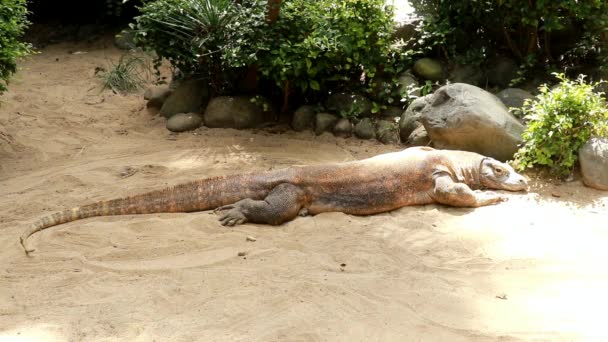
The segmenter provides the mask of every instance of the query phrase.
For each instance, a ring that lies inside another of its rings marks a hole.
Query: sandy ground
[[[121,53],[100,41],[93,45],[53,45],[23,63],[0,109],[0,341],[499,341],[608,341],[606,328],[608,235],[607,193],[585,188],[579,181],[558,185],[536,179],[529,194],[511,194],[509,202],[473,210],[434,206],[413,207],[363,218],[333,213],[297,219],[280,227],[247,224],[230,229],[220,226],[211,212],[93,218],[56,227],[31,238],[37,251],[31,259],[22,255],[17,238],[26,226],[43,215],[88,202],[132,194],[209,176],[292,165],[347,161],[400,148],[306,133],[201,129],[193,133],[174,135],[165,130],[163,120],[146,111],[142,95],[122,96],[100,91],[92,72]],[[246,241],[247,235],[258,239],[254,242]],[[87,51],[78,56],[68,51]]]

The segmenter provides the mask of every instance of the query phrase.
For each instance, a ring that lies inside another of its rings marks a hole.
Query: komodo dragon
[[[485,188],[515,191],[527,189],[527,180],[508,165],[476,153],[460,151],[438,150],[428,147],[412,147],[399,152],[383,154],[364,160],[316,166],[292,167],[280,170],[223,176],[205,179],[139,195],[99,202],[56,213],[38,220],[22,234],[20,241],[27,255],[34,250],[26,248],[26,239],[34,233],[53,226],[81,219],[98,216],[185,212],[191,212],[215,209],[224,212],[219,219],[222,225],[229,226],[250,222],[277,225],[293,219],[298,215],[315,214],[326,212],[340,212],[356,215],[368,215],[390,211],[405,206],[438,203],[460,207],[478,207],[501,202],[506,198],[496,193],[471,190]]]

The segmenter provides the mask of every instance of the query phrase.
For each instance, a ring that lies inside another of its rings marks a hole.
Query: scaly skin
[[[527,189],[527,181],[508,165],[472,152],[437,150],[427,147],[415,147],[398,152],[385,154],[359,161],[316,166],[296,167],[273,171],[209,178],[135,196],[94,203],[50,215],[39,220],[21,235],[20,241],[27,255],[34,250],[26,248],[26,239],[38,231],[61,224],[90,217],[101,216],[200,211],[214,209],[226,212],[220,217],[221,224],[230,226],[250,222],[277,225],[293,219],[298,215],[328,212],[342,212],[355,215],[367,215],[390,211],[405,206],[435,203],[463,207],[477,207],[501,202],[506,198],[498,194],[476,190],[483,188],[517,191]]]

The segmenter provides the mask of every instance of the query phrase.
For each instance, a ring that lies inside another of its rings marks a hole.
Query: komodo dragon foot
[[[274,225],[278,225],[293,219],[299,214],[308,212],[303,207],[305,200],[305,196],[304,191],[297,186],[285,183],[277,186],[272,190],[264,200],[245,199],[232,204],[223,206],[215,209],[216,212],[228,210],[219,219],[220,223],[225,226],[233,226],[247,222],[264,223]]]
[[[461,183],[456,183],[448,176],[442,176],[435,179],[435,186],[432,193],[432,198],[439,203],[452,206],[463,207],[479,207],[499,203],[507,200],[507,197],[494,192],[488,191],[472,190],[468,185]]]

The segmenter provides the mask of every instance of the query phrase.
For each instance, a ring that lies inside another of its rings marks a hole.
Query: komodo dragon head
[[[515,171],[512,167],[505,163],[500,162],[492,158],[486,157],[482,159],[479,172],[479,178],[481,185],[487,188],[500,190],[519,191],[528,189],[528,183],[526,179]]]

